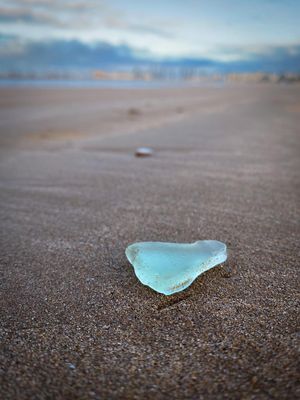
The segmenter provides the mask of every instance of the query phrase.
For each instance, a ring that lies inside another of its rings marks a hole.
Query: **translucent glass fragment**
[[[143,242],[140,242],[129,245],[126,249],[126,255],[130,263],[133,265],[136,275],[141,282],[156,291],[163,294],[168,295],[184,290],[202,273],[225,261],[227,257],[226,245],[221,242],[213,240],[205,240],[192,243]]]

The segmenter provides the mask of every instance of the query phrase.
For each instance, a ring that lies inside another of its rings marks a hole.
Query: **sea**
[[[216,86],[217,87],[224,86],[224,81],[213,81],[191,82],[181,80],[156,80],[149,81],[141,80],[133,80],[129,81],[121,80],[67,80],[60,79],[58,80],[50,79],[44,80],[34,79],[0,79],[0,87],[8,87],[53,88],[90,88],[125,89],[144,89],[167,88],[196,87]]]

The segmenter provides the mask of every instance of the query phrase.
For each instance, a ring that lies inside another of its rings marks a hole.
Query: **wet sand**
[[[136,90],[80,89],[0,89],[0,209],[1,313],[0,398],[9,399],[293,399],[297,397],[297,371],[299,356],[299,156],[300,86],[263,84],[204,88]],[[189,242],[203,239],[215,239],[228,243],[229,261],[201,275],[186,291],[172,296],[163,296],[140,284],[123,252],[130,242],[151,240]],[[156,153],[147,159],[133,157],[137,146],[152,146]]]

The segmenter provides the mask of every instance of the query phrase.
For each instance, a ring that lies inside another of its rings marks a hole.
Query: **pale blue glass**
[[[225,261],[227,257],[226,245],[221,242],[213,240],[204,240],[191,243],[176,243],[154,242],[140,242],[129,245],[126,249],[126,255],[130,263],[133,265],[136,275],[141,282],[156,291],[163,294],[168,295],[184,290],[202,273]]]

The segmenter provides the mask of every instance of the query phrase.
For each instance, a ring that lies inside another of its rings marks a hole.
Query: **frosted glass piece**
[[[191,243],[144,242],[140,242],[132,244],[127,247],[125,252],[129,262],[133,265],[136,276],[143,284],[162,294],[169,295],[184,290],[201,274],[219,264],[224,262],[227,258],[227,252],[226,245],[221,242],[213,240],[204,240]]]

